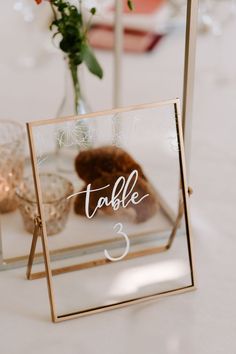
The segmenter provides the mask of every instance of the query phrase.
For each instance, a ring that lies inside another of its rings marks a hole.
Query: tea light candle
[[[66,198],[73,193],[74,189],[72,183],[65,178],[59,175],[51,173],[47,173],[43,174],[40,174],[40,181],[42,193],[43,206],[47,232],[47,235],[52,235],[57,234],[63,230],[66,224],[71,204],[71,201]],[[36,200],[34,184],[32,178],[28,177],[25,177],[16,192],[19,203],[19,209],[22,216],[25,228],[28,232],[32,234],[34,229],[34,221],[38,214],[38,210]]]
[[[22,126],[18,123],[13,121],[5,120],[0,120],[0,213],[4,213],[12,211],[17,208],[17,202],[15,194],[15,188],[20,182],[23,176],[24,160],[24,130]]]
[[[8,193],[9,193],[10,188],[8,184],[5,179],[1,176],[0,177],[0,202],[6,198]]]

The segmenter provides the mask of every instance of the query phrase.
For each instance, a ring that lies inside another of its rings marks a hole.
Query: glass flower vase
[[[57,165],[58,171],[68,173],[74,172],[74,160],[79,151],[85,149],[92,147],[94,140],[94,135],[89,124],[79,118],[77,119],[79,120],[60,125],[59,124],[56,132],[56,145]],[[71,71],[66,60],[65,71],[65,86],[64,95],[57,113],[57,117],[67,117],[77,115],[79,116],[90,112],[91,110],[89,105],[86,100],[83,92],[82,75],[82,68],[79,66],[77,70],[77,85],[75,85]]]

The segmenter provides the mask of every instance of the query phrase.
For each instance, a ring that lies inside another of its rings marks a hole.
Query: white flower
[[[88,147],[90,142],[92,141],[93,134],[91,130],[84,124],[85,123],[80,121],[76,121],[74,122],[68,122],[63,125],[63,128],[61,128],[56,132],[56,136],[58,144],[60,148],[65,147],[70,147],[76,145],[77,145],[82,148],[84,147]]]

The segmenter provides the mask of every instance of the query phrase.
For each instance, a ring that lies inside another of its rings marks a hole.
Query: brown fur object
[[[89,214],[91,215],[94,211],[97,205],[99,198],[104,197],[110,200],[114,185],[119,177],[123,176],[127,180],[129,176],[134,170],[138,170],[138,178],[135,186],[132,191],[132,193],[137,192],[140,200],[144,195],[149,194],[138,204],[129,203],[127,209],[132,208],[135,213],[135,221],[138,223],[144,222],[150,218],[155,214],[159,207],[155,191],[152,188],[144,174],[140,165],[125,151],[117,147],[108,146],[80,152],[76,158],[75,163],[76,170],[80,178],[84,180],[86,184],[81,191],[86,191],[87,186],[90,182],[92,190],[101,188],[107,185],[111,185],[108,188],[90,193],[89,208]],[[85,203],[86,193],[83,193],[76,196],[74,207],[75,213],[85,216]],[[104,206],[100,209],[105,212],[109,212],[115,213],[111,207]],[[126,190],[128,194],[130,189]],[[132,188],[132,184],[128,187]]]
[[[118,173],[129,174],[136,169],[140,177],[146,180],[146,178],[140,166],[127,152],[120,148],[113,146],[106,146],[103,147],[82,151],[78,154],[75,160],[75,168],[80,178],[86,182],[87,184],[104,175],[109,174],[109,175]]]

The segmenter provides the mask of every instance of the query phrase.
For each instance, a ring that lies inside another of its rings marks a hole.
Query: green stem
[[[78,109],[80,107],[78,107],[80,95],[80,86],[78,76],[78,66],[75,65],[70,62],[69,65],[70,70],[73,84],[74,92],[74,111],[77,116],[79,112]]]
[[[85,26],[84,33],[84,38],[86,41],[87,37],[87,34],[91,26],[93,17],[94,15],[91,14],[87,22],[87,25]]]
[[[78,0],[79,2],[79,9],[81,16],[81,22],[83,28],[83,21],[82,8],[82,0]]]
[[[55,21],[56,19],[57,21],[57,15],[54,7],[51,1],[50,0],[50,4]]]

